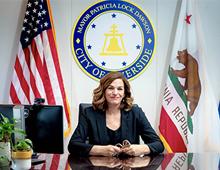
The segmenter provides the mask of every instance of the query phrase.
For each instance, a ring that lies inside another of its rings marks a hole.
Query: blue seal
[[[72,31],[72,48],[75,60],[82,70],[93,79],[98,80],[111,71],[121,71],[128,80],[132,80],[138,76],[146,69],[150,62],[154,53],[155,47],[155,33],[150,20],[140,8],[130,2],[119,0],[107,0],[105,1],[99,1],[87,9],[78,19]]]

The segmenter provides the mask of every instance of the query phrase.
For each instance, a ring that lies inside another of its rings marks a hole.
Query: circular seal
[[[78,19],[72,31],[72,48],[75,60],[82,70],[93,79],[98,80],[111,71],[121,71],[128,80],[132,80],[143,72],[149,64],[152,58],[155,48],[155,33],[150,20],[140,8],[130,2],[119,0],[107,0],[103,1],[99,1],[87,9]]]

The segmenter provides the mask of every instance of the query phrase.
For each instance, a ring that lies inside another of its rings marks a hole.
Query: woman
[[[151,126],[144,113],[141,108],[136,105],[133,105],[133,99],[131,95],[130,87],[129,83],[122,73],[118,72],[111,72],[100,80],[100,84],[93,92],[93,99],[92,106],[85,109],[85,113],[81,114],[78,125],[69,142],[68,149],[70,153],[82,156],[96,155],[105,156],[114,156],[122,153],[131,156],[139,156],[145,154],[157,154],[163,152],[164,147],[160,139]],[[139,144],[139,137],[140,135],[145,144]],[[126,145],[122,146],[123,141]]]

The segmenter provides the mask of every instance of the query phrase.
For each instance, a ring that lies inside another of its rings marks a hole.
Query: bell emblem
[[[117,26],[114,24],[113,24],[109,33],[105,33],[105,39],[104,44],[102,49],[102,53],[101,51],[100,56],[127,56],[128,54],[125,49],[123,39],[123,35],[122,33],[118,33]]]

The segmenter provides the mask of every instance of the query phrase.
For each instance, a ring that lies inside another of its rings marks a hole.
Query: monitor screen
[[[12,105],[0,104],[0,113],[4,115],[4,116],[8,118],[11,123],[13,122],[13,109],[14,105]]]
[[[62,106],[54,105],[26,105],[25,104],[24,109],[27,114],[25,117],[25,128],[27,136],[26,137],[32,140],[33,144],[33,148],[34,152],[39,153],[57,153],[62,154],[64,151],[64,144],[63,123],[63,110]],[[14,105],[6,105],[0,104],[0,113],[12,120],[13,116],[13,109]]]

